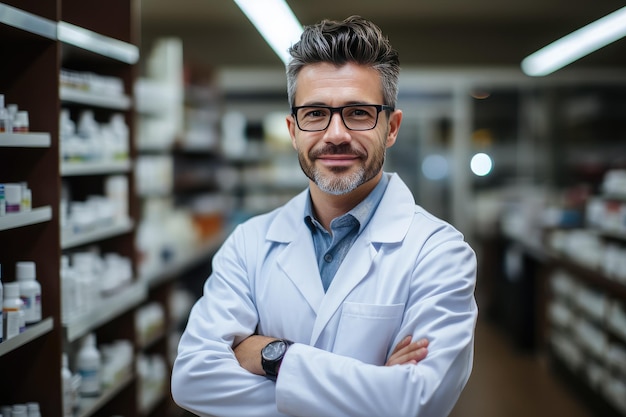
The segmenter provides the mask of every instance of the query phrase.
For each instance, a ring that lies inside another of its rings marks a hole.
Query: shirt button
[[[324,260],[328,263],[332,262],[333,258],[333,256],[329,253],[327,253],[326,255],[325,253]]]

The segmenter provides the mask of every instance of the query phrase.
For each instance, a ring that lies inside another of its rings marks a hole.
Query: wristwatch
[[[262,367],[265,372],[267,378],[275,381],[277,377],[279,369],[285,354],[288,348],[294,342],[284,339],[278,339],[267,344],[261,351],[262,363]]]

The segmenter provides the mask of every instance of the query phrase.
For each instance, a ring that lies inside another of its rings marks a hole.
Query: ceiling
[[[374,21],[382,28],[400,54],[401,66],[406,67],[519,67],[520,61],[527,55],[550,42],[588,23],[624,6],[624,0],[510,0],[363,0],[353,1],[331,0],[287,0],[290,6],[303,25],[313,24],[324,18],[341,19],[353,14],[359,14]],[[232,0],[141,0],[142,53],[147,54],[155,38],[173,36],[183,39],[185,60],[201,68],[246,67],[261,67],[282,69],[282,63]],[[570,68],[597,67],[626,67],[626,39],[622,39],[574,63]]]

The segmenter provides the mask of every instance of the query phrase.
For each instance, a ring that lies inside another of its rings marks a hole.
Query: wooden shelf
[[[131,384],[135,379],[135,374],[131,371],[119,381],[116,381],[115,386],[104,391],[101,396],[95,398],[91,401],[85,401],[85,399],[81,399],[81,401],[90,403],[87,405],[82,407],[78,414],[78,417],[88,417],[93,415],[116,396],[119,393]]]
[[[134,64],[138,62],[139,56],[139,50],[137,46],[108,37],[69,23],[63,21],[58,23],[58,39],[62,42],[123,62],[129,64]]]
[[[51,144],[50,133],[41,133],[32,132],[28,133],[0,133],[0,147],[33,148],[49,148]]]
[[[48,19],[41,17],[32,14],[8,5],[0,3],[0,23],[22,30],[26,32],[44,37],[53,40],[57,40],[57,27],[56,23]]]
[[[62,233],[61,240],[61,249],[68,249],[79,246],[95,242],[117,236],[132,231],[134,227],[134,223],[130,219],[125,222],[113,225],[103,228],[99,228],[95,230],[81,233]]]
[[[30,326],[22,333],[10,339],[0,343],[0,357],[25,345],[31,341],[52,331],[54,327],[54,321],[52,317],[48,317],[40,322]]]
[[[594,270],[582,265],[578,264],[571,260],[557,253],[551,253],[550,258],[552,262],[564,268],[584,280],[588,283],[600,288],[610,294],[612,297],[626,301],[626,285],[605,276],[599,271]]]
[[[21,376],[2,385],[0,400],[8,404],[23,398],[39,401],[42,416],[61,416],[63,399],[59,387],[61,356],[66,353],[71,363],[75,363],[80,337],[93,330],[104,341],[135,338],[132,320],[123,320],[148,298],[148,284],[136,281],[98,304],[94,310],[64,323],[62,303],[61,255],[73,256],[72,249],[93,243],[102,254],[113,253],[130,260],[132,269],[136,269],[135,226],[139,212],[134,186],[135,131],[134,86],[139,58],[137,16],[136,0],[108,1],[54,0],[22,1],[14,0],[4,3],[0,1],[0,33],[8,58],[2,61],[3,91],[7,103],[14,103],[29,113],[33,131],[22,133],[0,133],[0,178],[7,182],[24,182],[28,184],[37,205],[31,211],[0,216],[0,233],[4,232],[7,241],[0,252],[2,268],[11,268],[21,260],[33,260],[42,276],[40,282],[45,299],[44,310],[45,320],[27,328],[22,334],[0,344],[0,369],[5,373]],[[59,106],[67,108],[74,117],[85,110],[92,110],[98,123],[115,113],[121,114],[129,128],[128,160],[109,163],[66,164],[59,158],[60,136]],[[124,175],[129,183],[128,221],[84,233],[70,233],[61,229],[58,208],[66,191],[77,200],[101,192],[108,174]],[[133,364],[128,376],[88,406],[81,409],[80,416],[119,415],[138,417]],[[67,81],[73,73],[86,74],[93,73],[100,77],[115,79],[115,89],[110,92],[73,88]]]
[[[43,207],[35,208],[28,212],[10,214],[0,217],[0,231],[12,229],[45,222],[52,220],[52,210],[50,206],[45,206]]]
[[[64,86],[60,86],[60,97],[62,101],[80,104],[117,110],[126,110],[130,109],[132,103],[130,98],[127,96],[111,96],[103,95]]]
[[[124,160],[122,161],[88,162],[62,163],[61,168],[61,175],[65,177],[72,176],[81,176],[106,174],[123,173],[131,171],[131,164],[130,160]]]
[[[62,324],[65,329],[67,341],[71,342],[85,335],[103,324],[108,322],[133,308],[137,306],[147,298],[147,289],[144,283],[136,282],[130,286],[111,296],[103,299],[87,313],[71,319]]]

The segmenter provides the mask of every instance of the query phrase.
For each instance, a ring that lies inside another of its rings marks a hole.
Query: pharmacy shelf
[[[1,343],[0,344],[0,357],[18,348],[43,335],[52,331],[54,327],[54,321],[52,317],[48,317],[40,322],[31,326],[27,327],[25,331],[14,337]]]
[[[62,323],[66,333],[67,340],[71,342],[85,335],[91,331],[108,322],[137,306],[147,299],[148,292],[145,283],[140,282],[136,282],[113,295],[99,301],[98,305],[93,308],[89,312]]]
[[[38,16],[32,14],[8,5],[0,3],[0,23],[37,35],[53,40],[57,40],[57,24],[51,20]]]
[[[120,381],[116,381],[115,385],[111,388],[104,391],[101,396],[95,398],[91,401],[78,412],[78,417],[88,417],[93,415],[116,396],[120,392],[128,386],[134,381],[135,377],[134,373],[131,370],[128,374],[122,377]],[[81,401],[86,401],[83,397]]]
[[[61,166],[61,175],[65,177],[72,176],[80,176],[95,175],[119,173],[129,172],[131,169],[131,164],[130,160],[124,160],[122,161],[92,162],[86,162],[64,163]]]
[[[61,236],[61,249],[67,249],[95,242],[126,233],[132,231],[134,224],[129,218],[128,220],[110,226],[99,228],[95,230],[79,233],[63,232]]]
[[[69,23],[62,21],[58,23],[58,39],[62,42],[107,57],[129,64],[136,64],[139,59],[139,48],[135,45],[115,39]]]
[[[52,220],[52,210],[50,206],[42,206],[44,207],[35,208],[28,212],[10,214],[0,217],[0,231],[12,229],[45,222]]]
[[[43,133],[31,132],[29,133],[4,133],[0,134],[0,147],[13,147],[36,148],[48,148],[51,144],[50,133]]]
[[[86,105],[99,107],[116,110],[126,110],[130,109],[132,103],[130,97],[124,95],[116,96],[109,96],[81,90],[64,86],[60,86],[60,97],[62,101]]]
[[[150,287],[155,287],[170,280],[177,278],[179,274],[199,263],[204,260],[214,252],[222,243],[225,237],[224,233],[219,233],[218,235],[207,240],[195,251],[186,256],[182,256],[171,262],[160,267],[158,273],[147,274],[140,278],[141,281],[147,282]]]
[[[550,261],[554,264],[563,268],[583,280],[587,283],[599,288],[616,299],[626,301],[626,285],[608,277],[599,271],[591,269],[590,268],[564,256],[559,253],[553,252],[549,253]]]

